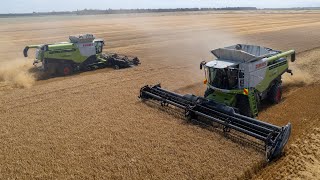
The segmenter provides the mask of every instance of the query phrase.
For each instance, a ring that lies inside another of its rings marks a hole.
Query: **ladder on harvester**
[[[252,114],[254,117],[258,116],[258,108],[257,101],[255,95],[255,93],[253,89],[250,89],[248,94],[248,98],[250,106],[252,113]]]

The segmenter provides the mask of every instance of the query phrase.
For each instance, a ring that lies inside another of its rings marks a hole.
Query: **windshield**
[[[44,55],[44,51],[40,49],[36,49],[35,55],[35,59],[38,60],[42,60]]]
[[[102,53],[103,49],[104,43],[103,41],[95,41],[96,52],[97,54]]]
[[[40,49],[36,49],[35,55],[36,59],[41,59],[41,50]]]
[[[36,49],[35,54],[36,58],[38,58],[40,50],[41,49]]]
[[[236,69],[225,68],[225,69],[210,68],[206,68],[207,79],[208,79],[209,84],[217,88],[224,89],[234,89],[238,88],[238,70]]]

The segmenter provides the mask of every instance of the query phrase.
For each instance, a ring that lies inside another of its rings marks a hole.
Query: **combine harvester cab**
[[[282,89],[282,80],[281,76],[286,72],[293,74],[289,67],[287,57],[291,55],[291,61],[295,62],[295,51],[291,50],[286,52],[279,51],[268,48],[253,45],[237,44],[238,45],[213,50],[212,52],[217,59],[209,62],[202,62],[200,65],[200,69],[204,69],[206,78],[204,82],[207,86],[207,90],[204,94],[204,97],[223,104],[237,108],[241,114],[251,117],[257,116],[259,107],[261,101],[267,99],[273,103],[278,103],[281,101]]]
[[[114,53],[103,53],[103,48],[105,44],[103,39],[97,39],[91,34],[84,34],[86,35],[72,36],[69,37],[70,42],[64,42],[52,44],[34,45],[26,46],[23,53],[26,58],[28,55],[28,50],[32,48],[36,49],[35,59],[33,64],[43,71],[47,72],[51,74],[55,74],[63,76],[70,75],[75,72],[82,71],[86,71],[100,68],[109,67],[113,67],[116,69],[125,68],[137,65],[141,63],[137,57],[133,57],[122,55],[118,55]]]

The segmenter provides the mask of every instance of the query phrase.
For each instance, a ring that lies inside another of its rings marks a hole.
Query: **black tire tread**
[[[282,87],[281,83],[275,83],[271,88],[268,94],[268,99],[271,103],[276,104],[277,104],[281,101],[277,101],[276,97],[277,95],[278,90],[280,87],[281,94],[282,96]]]
[[[71,64],[64,63],[66,64],[59,64],[57,68],[57,72],[59,76],[66,76],[64,73],[64,69],[65,67],[69,67],[70,68],[70,72],[67,76],[72,74],[73,73]]]

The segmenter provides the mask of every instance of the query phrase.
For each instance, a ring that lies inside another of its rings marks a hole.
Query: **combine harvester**
[[[150,86],[145,86],[141,88],[139,98],[143,100],[153,100],[161,102],[161,106],[165,106],[172,105],[185,111],[185,117],[189,120],[196,121],[213,126],[217,124],[223,127],[223,132],[229,132],[233,130],[240,132],[264,142],[267,162],[281,156],[284,147],[288,141],[291,131],[291,125],[289,122],[286,126],[280,127],[252,118],[253,115],[257,115],[258,111],[257,107],[260,100],[267,98],[276,103],[280,102],[281,96],[281,75],[286,72],[293,74],[288,68],[288,62],[287,57],[291,55],[291,62],[295,61],[295,50],[284,52],[277,51],[267,48],[258,46],[238,44],[234,46],[213,50],[212,53],[218,58],[208,63],[204,62],[200,63],[200,69],[205,69],[206,79],[204,82],[208,87],[205,93],[205,97],[200,97],[188,94],[182,95],[163,89],[160,85]]]
[[[65,76],[73,74],[75,72],[82,71],[86,71],[95,69],[107,67],[112,67],[115,69],[125,68],[137,65],[141,63],[137,57],[133,57],[111,53],[102,53],[104,44],[105,46],[104,40],[100,39],[96,39],[92,34],[84,34],[86,35],[73,36],[69,36],[70,42],[64,42],[52,44],[32,45],[26,46],[23,52],[24,56],[28,58],[28,51],[31,47],[36,49],[36,56],[33,64],[40,69],[45,72],[56,75]]]

